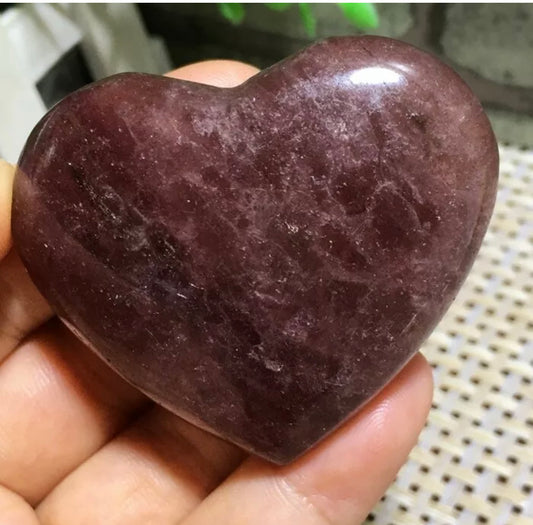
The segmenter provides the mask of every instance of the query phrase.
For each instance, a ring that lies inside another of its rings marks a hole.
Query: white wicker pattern
[[[487,236],[472,271],[452,307],[422,350],[434,368],[436,390],[431,415],[418,444],[392,487],[368,518],[367,523],[386,525],[417,525],[425,523],[444,525],[472,525],[478,523],[496,525],[533,525],[533,151],[501,146],[500,182],[496,207]]]

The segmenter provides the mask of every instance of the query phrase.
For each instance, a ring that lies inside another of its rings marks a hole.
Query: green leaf
[[[339,8],[341,9],[345,17],[356,27],[363,29],[377,28],[379,24],[379,19],[377,11],[373,3],[338,3]]]
[[[265,5],[270,9],[274,11],[278,11],[281,12],[287,10],[291,5],[291,3],[266,3]]]
[[[232,24],[236,25],[240,24],[243,20],[245,15],[245,10],[243,4],[239,3],[218,3],[219,10],[223,17],[230,21]]]
[[[309,4],[307,3],[298,3],[299,8],[300,16],[307,34],[310,37],[316,37],[316,20],[314,15]]]

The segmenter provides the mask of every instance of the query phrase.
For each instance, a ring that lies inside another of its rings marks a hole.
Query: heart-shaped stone
[[[15,181],[13,228],[16,244],[33,280],[63,320],[119,373],[158,402],[188,420],[274,462],[285,463],[305,451],[377,393],[419,348],[453,299],[480,246],[494,202],[498,163],[497,146],[489,123],[477,99],[453,71],[429,55],[400,42],[375,36],[326,40],[262,72],[237,88],[222,89],[151,75],[122,74],[91,85],[66,98],[41,121],[27,142]]]

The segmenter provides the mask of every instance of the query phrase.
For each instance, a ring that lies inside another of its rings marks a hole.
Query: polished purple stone
[[[478,101],[459,77],[435,58],[403,43],[379,37],[346,37],[323,41],[260,73],[239,87],[223,89],[144,74],[122,74],[103,80],[74,93],[50,111],[32,133],[22,155],[15,182],[13,228],[16,245],[35,283],[64,321],[119,373],[163,406],[194,423],[274,462],[284,463],[304,452],[382,389],[418,349],[454,298],[479,248],[494,203],[499,155],[491,127]]]

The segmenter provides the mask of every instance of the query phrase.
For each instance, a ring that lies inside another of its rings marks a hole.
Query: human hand
[[[361,522],[382,495],[406,459],[424,423],[431,403],[432,381],[430,368],[422,356],[416,355],[400,374],[354,417],[307,454],[288,466],[277,467],[255,457],[247,457],[237,448],[189,424],[152,403],[112,371],[53,317],[51,310],[30,281],[10,243],[11,174],[0,164],[0,367],[0,524],[5,525],[164,525],[168,524],[197,525],[353,525]],[[221,86],[237,85],[257,71],[249,65],[225,61],[210,61],[181,68],[170,76]]]

